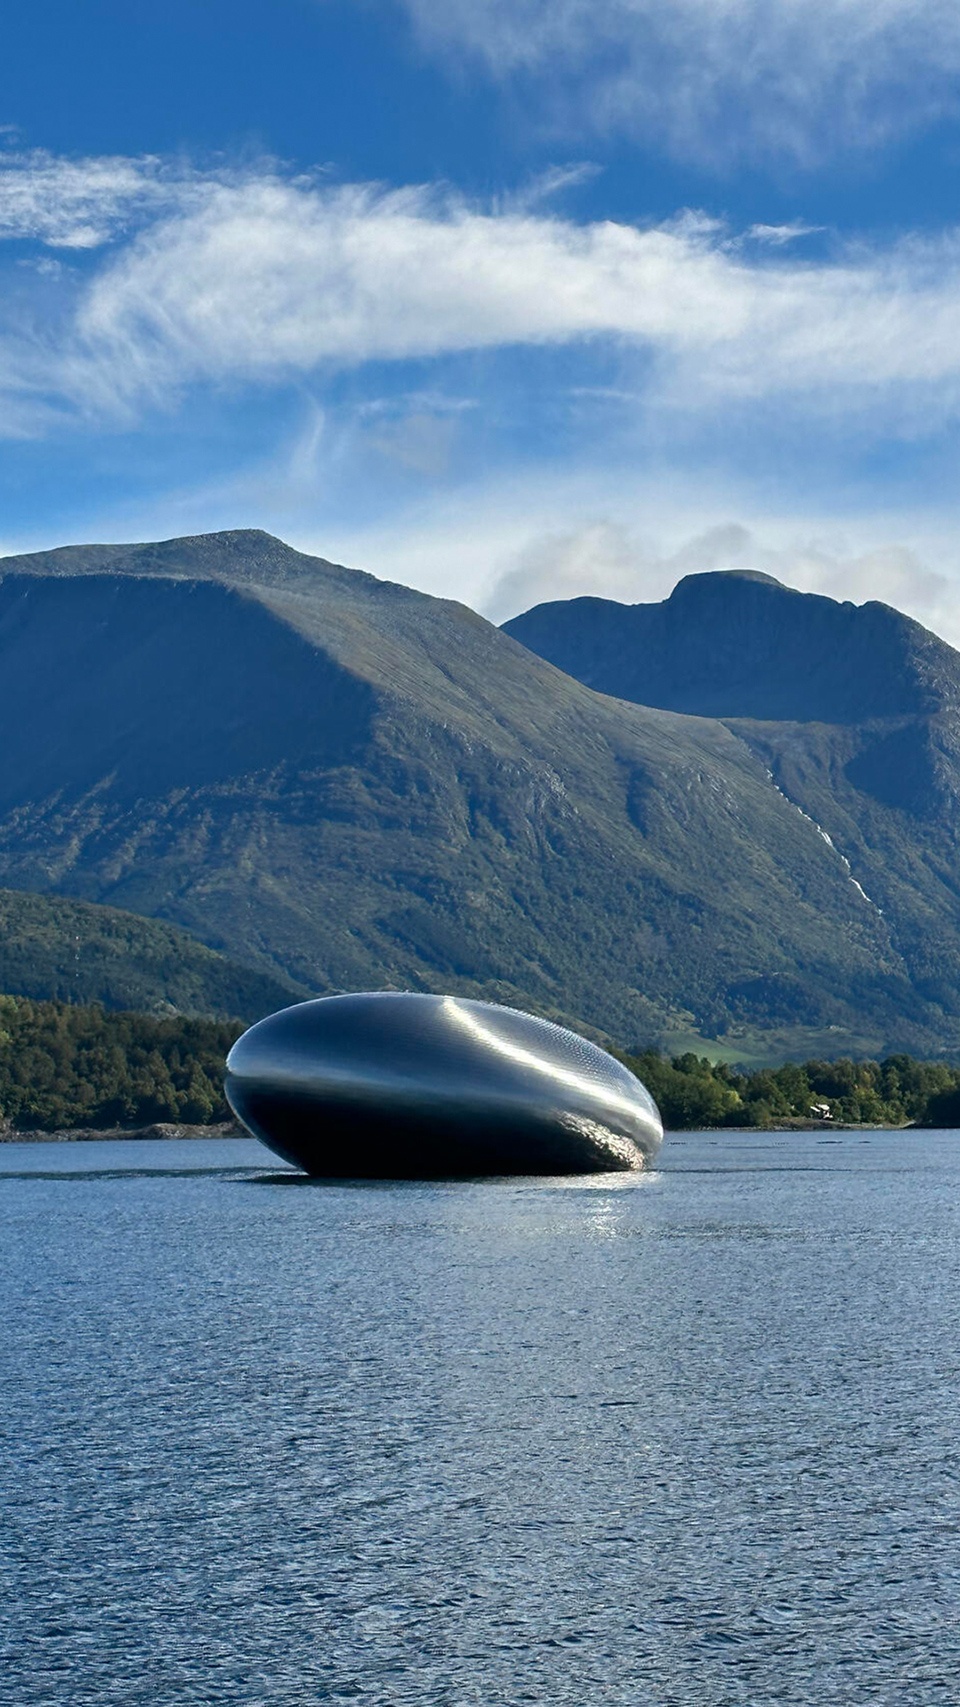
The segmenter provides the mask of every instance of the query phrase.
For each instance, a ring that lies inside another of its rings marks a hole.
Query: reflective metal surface
[[[655,1105],[640,1081],[610,1055],[566,1029],[513,1009],[454,997],[403,992],[333,996],[287,1008],[252,1026],[233,1046],[227,1061],[226,1094],[235,1114],[253,1134],[286,1160],[319,1177],[414,1178],[517,1174],[584,1173],[641,1169],[662,1141],[662,1125]]]

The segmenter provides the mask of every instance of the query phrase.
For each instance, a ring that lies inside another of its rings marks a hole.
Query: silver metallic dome
[[[641,1169],[662,1141],[662,1127],[656,1106],[641,1082],[609,1054],[568,1030],[514,1009],[457,997],[407,993],[370,993],[328,997],[287,1008],[254,1025],[236,1042],[227,1060],[226,1095],[235,1113],[251,1132],[286,1160],[319,1177],[398,1178],[577,1173]]]

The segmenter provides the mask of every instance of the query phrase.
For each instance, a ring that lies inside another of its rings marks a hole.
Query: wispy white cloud
[[[818,536],[793,523],[749,527],[739,523],[717,524],[668,546],[619,522],[591,522],[565,533],[534,535],[484,595],[485,612],[499,622],[540,602],[589,595],[633,603],[665,598],[684,575],[733,568],[762,570],[792,587],[858,603],[876,599],[909,611],[954,642],[960,642],[960,611],[955,580],[923,560],[916,550],[902,544],[875,545],[858,550],[842,539]]]
[[[428,478],[440,477],[449,470],[458,432],[457,420],[453,415],[423,410],[406,412],[402,416],[384,421],[367,436],[370,448],[409,471]]]
[[[566,165],[552,166],[537,173],[517,190],[502,199],[501,209],[516,212],[530,212],[561,196],[568,190],[579,187],[600,175],[600,168],[593,162],[575,162]]]
[[[578,135],[589,129],[633,132],[678,155],[725,165],[732,156],[773,151],[811,163],[844,146],[874,146],[891,135],[922,124],[957,104],[960,67],[960,15],[953,0],[396,0],[410,16],[424,45],[443,54],[458,77],[471,62],[499,80],[521,78],[527,104],[536,95],[539,117]]]
[[[326,186],[266,167],[240,172],[182,170],[149,162],[60,162],[31,155],[0,172],[0,232],[76,248],[94,237],[104,246],[24,296],[24,269],[10,285],[0,337],[0,385],[16,414],[136,417],[193,386],[280,385],[372,363],[426,362],[512,347],[603,349],[607,365],[599,388],[675,419],[711,419],[728,404],[837,415],[876,433],[928,430],[960,407],[960,232],[806,262],[785,243],[745,245],[715,220],[692,214],[650,229],[609,222],[587,224],[512,204],[486,209],[431,187]],[[611,384],[611,357],[623,370]]]
[[[385,192],[362,186],[327,191],[260,175],[239,184],[214,182],[179,215],[152,224],[97,273],[77,305],[72,357],[128,402],[194,381],[275,381],[326,366],[437,357],[514,345],[547,346],[608,339],[654,356],[658,399],[689,410],[724,397],[755,399],[788,396],[809,405],[848,408],[863,394],[886,418],[911,394],[934,413],[955,408],[960,377],[960,234],[817,264],[738,252],[713,222],[683,221],[650,230],[607,222],[588,226],[534,212],[487,212],[426,188]]]
[[[173,167],[152,156],[65,159],[40,149],[26,153],[0,154],[0,240],[34,239],[52,247],[79,250],[97,248],[144,216],[183,203],[194,175],[182,167]]]
[[[750,226],[745,234],[746,238],[755,242],[779,248],[808,236],[822,232],[825,228],[798,221],[775,224],[758,223]]]

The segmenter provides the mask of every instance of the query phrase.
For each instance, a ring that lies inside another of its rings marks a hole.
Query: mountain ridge
[[[121,544],[76,544],[0,558],[0,573],[34,574],[39,576],[66,577],[106,573],[180,579],[225,579],[235,583],[288,584],[306,576],[315,577],[318,567],[336,575],[352,576],[364,573],[308,555],[260,529],[235,529],[158,541]]]
[[[532,1009],[633,1046],[685,1033],[706,1038],[756,1032],[835,1034],[856,1049],[960,1047],[960,1012],[921,993],[874,891],[771,774],[763,727],[631,704],[593,691],[468,610],[238,532],[155,546],[78,548],[0,561],[0,658],[14,693],[43,709],[0,758],[0,883],[65,894],[172,919],[206,942],[305,989],[402,987],[447,989]]]
[[[960,653],[907,616],[877,602],[858,607],[783,588],[739,586],[707,574],[689,579],[679,603],[675,593],[661,606],[620,607],[611,601],[593,601],[589,611],[560,603],[539,607],[507,625],[511,632],[599,688],[697,709],[702,704],[700,676],[688,666],[709,648],[712,661],[710,691],[723,723],[760,758],[787,800],[819,825],[891,926],[891,939],[918,994],[945,1013],[955,1012],[960,984],[960,921],[957,840],[960,814]],[[824,704],[824,670],[809,684],[809,660],[847,674],[841,694]],[[679,608],[696,628],[692,644],[675,619]],[[654,668],[644,667],[653,645],[660,647]],[[832,629],[829,646],[816,650],[826,626]],[[809,718],[795,717],[807,696]],[[873,643],[881,631],[887,652]]]
[[[503,624],[504,631],[594,689],[629,701],[697,715],[770,721],[861,723],[876,718],[930,714],[944,697],[952,705],[960,703],[960,654],[908,616],[876,600],[859,606],[790,588],[758,572],[714,571],[684,576],[664,602],[631,605],[594,597],[543,603]],[[761,661],[775,649],[776,670],[764,671]],[[855,668],[869,657],[869,670]]]

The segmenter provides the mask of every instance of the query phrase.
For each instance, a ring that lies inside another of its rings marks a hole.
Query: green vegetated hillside
[[[298,987],[217,954],[180,928],[113,908],[56,897],[0,889],[0,991],[39,999],[50,998],[77,1003],[100,1003],[106,1008],[232,1017],[252,1021],[303,996]]]
[[[105,1131],[168,1122],[207,1125],[224,1120],[230,1114],[223,1095],[223,1063],[241,1023],[107,1011],[100,1007],[0,995],[0,1137],[78,1127]],[[670,1060],[648,1051],[638,1058],[622,1057],[655,1094],[667,1130],[741,1126],[768,1127],[784,1121],[809,1119],[814,1101],[827,1108],[833,1121],[960,1126],[960,1068],[895,1056],[881,1062],[817,1061],[747,1072],[688,1054]]]
[[[806,1055],[805,1038],[835,1037],[837,1052],[960,1051],[960,1009],[924,983],[908,950],[929,916],[907,880],[890,908],[832,846],[777,782],[763,728],[624,702],[591,690],[467,610],[298,553],[259,533],[235,533],[141,547],[85,547],[0,562],[0,659],[10,697],[31,708],[0,754],[0,880],[11,887],[81,898],[176,922],[209,945],[306,991],[395,987],[445,990],[518,1004],[634,1047],[686,1035],[762,1057],[772,1035]]]

